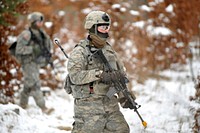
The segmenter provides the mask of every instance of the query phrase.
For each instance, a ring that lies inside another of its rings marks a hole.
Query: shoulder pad
[[[25,39],[26,40],[30,40],[31,36],[31,32],[29,30],[25,30],[21,33],[21,37]]]
[[[85,40],[81,40],[75,47],[80,46],[84,48],[88,45],[89,45],[89,42],[86,38]]]

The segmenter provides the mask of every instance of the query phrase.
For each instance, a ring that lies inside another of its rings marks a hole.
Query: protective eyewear
[[[100,25],[102,26],[98,26],[97,28],[99,32],[104,33],[108,33],[108,32],[110,28],[110,26],[108,25]]]

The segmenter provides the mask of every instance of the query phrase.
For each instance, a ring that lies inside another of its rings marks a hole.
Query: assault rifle
[[[135,102],[127,88],[126,83],[124,77],[119,77],[119,80],[117,81],[112,81],[112,84],[115,86],[109,90],[106,95],[110,98],[116,93],[121,92],[122,92],[126,99],[133,105],[134,109],[134,110],[137,114],[142,122],[142,124],[146,129],[147,125],[147,124],[143,119],[139,113],[137,109],[141,107],[141,105],[139,105]],[[103,53],[101,49],[97,50],[96,51],[96,48],[94,52],[91,51],[95,57],[96,57],[103,63],[105,67],[105,71],[113,72],[115,73],[114,71],[107,60]],[[67,59],[68,57],[68,56],[64,51],[64,50],[61,46],[59,41],[57,40],[59,39],[54,39],[54,41],[58,46],[64,54],[66,57]],[[116,73],[116,77],[118,77],[117,75]]]
[[[92,54],[96,57],[104,64],[105,68],[104,72],[105,71],[108,72],[112,72],[116,75],[113,76],[117,77],[117,80],[112,80],[112,83],[114,86],[110,88],[110,89],[107,93],[106,95],[110,98],[115,94],[121,92],[122,92],[125,98],[132,104],[134,108],[133,108],[135,112],[136,112],[139,117],[141,121],[143,126],[146,128],[147,126],[147,124],[143,119],[139,113],[137,109],[141,107],[141,105],[139,105],[135,102],[130,93],[128,90],[127,86],[126,85],[126,79],[123,79],[126,77],[119,77],[116,72],[116,71],[113,70],[113,69],[104,55],[102,51],[102,49],[98,49],[100,50],[97,50]]]
[[[36,36],[31,29],[30,27],[29,30],[31,33],[31,40],[35,42],[36,42],[36,45],[37,43],[42,51],[42,53],[36,58],[39,58],[41,56],[45,58],[47,63],[51,65],[50,66],[54,69],[54,66],[52,60],[51,62],[52,55],[49,50],[45,45],[44,43],[46,42],[44,42],[46,38],[43,32],[40,30],[39,31],[42,38],[42,40],[39,40]]]

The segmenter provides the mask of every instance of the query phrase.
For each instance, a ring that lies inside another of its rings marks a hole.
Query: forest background
[[[85,17],[91,10],[101,10],[106,12],[111,16],[112,22],[109,41],[114,48],[119,54],[127,69],[128,75],[130,80],[134,80],[142,84],[147,78],[168,79],[171,77],[160,76],[159,72],[166,69],[175,69],[173,64],[184,64],[188,61],[190,61],[191,67],[191,78],[194,80],[198,80],[192,69],[192,61],[194,54],[191,49],[195,49],[197,51],[195,56],[200,56],[200,1],[196,0],[111,0],[14,0],[1,0],[0,3],[0,72],[0,103],[5,104],[9,102],[14,102],[15,93],[18,93],[22,85],[22,74],[20,69],[20,65],[16,61],[10,54],[8,48],[16,39],[17,35],[27,26],[27,15],[34,11],[38,11],[44,14],[46,23],[44,28],[50,36],[52,40],[56,37],[58,38],[68,54],[80,40],[86,37],[87,33],[83,26]],[[54,70],[48,65],[41,74],[42,84],[43,86],[47,86],[54,90],[63,87],[64,78],[58,76],[66,70],[61,69],[65,65],[66,57],[57,55],[62,51],[55,45],[53,57],[54,61]],[[200,94],[197,92],[195,97],[200,97]],[[167,34],[163,34],[161,31],[165,30]],[[195,42],[194,45],[190,45],[190,42]],[[70,45],[65,46],[65,44],[72,44]]]

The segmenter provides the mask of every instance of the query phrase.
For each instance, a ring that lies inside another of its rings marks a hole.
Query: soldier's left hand
[[[120,105],[124,108],[134,109],[134,107],[132,103],[124,97],[122,98],[120,98],[119,103],[120,101]],[[137,106],[137,103],[136,104]]]

